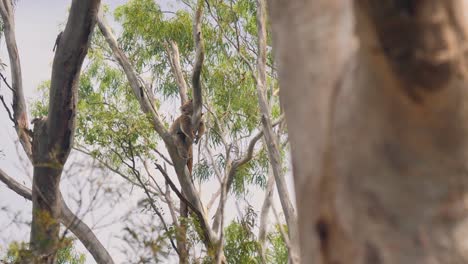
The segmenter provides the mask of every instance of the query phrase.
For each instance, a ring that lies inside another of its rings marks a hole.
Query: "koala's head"
[[[180,109],[182,113],[183,114],[188,115],[192,115],[193,113],[193,100],[191,99],[189,100],[180,107]]]

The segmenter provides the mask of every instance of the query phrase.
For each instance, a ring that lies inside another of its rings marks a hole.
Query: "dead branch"
[[[29,135],[29,124],[26,105],[23,88],[21,66],[16,40],[14,24],[15,24],[14,18],[14,14],[11,1],[2,1],[0,3],[0,15],[1,15],[4,27],[4,34],[10,62],[11,75],[12,79],[12,84],[10,88],[13,92],[13,117],[17,134],[20,141],[27,156],[31,159],[32,153],[31,139]]]

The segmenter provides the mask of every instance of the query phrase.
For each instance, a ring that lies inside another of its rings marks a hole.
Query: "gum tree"
[[[52,70],[48,116],[39,118],[33,120],[34,128],[30,130],[22,84],[21,64],[16,42],[13,3],[9,0],[0,2],[0,13],[2,18],[4,34],[9,56],[12,80],[10,88],[13,93],[12,113],[9,117],[15,125],[19,140],[27,156],[30,160],[34,168],[32,191],[20,185],[1,170],[1,178],[8,186],[24,197],[32,200],[33,206],[30,244],[30,261],[37,263],[54,263],[57,251],[60,247],[59,232],[60,222],[71,228],[77,236],[88,242],[97,257],[111,261],[107,252],[84,223],[74,220],[74,216],[63,201],[59,187],[60,180],[63,168],[72,147],[76,123],[76,115],[77,93],[81,67],[89,45],[90,37],[95,25],[100,4],[100,0],[86,1],[73,1],[70,9],[70,13],[65,29],[58,40],[58,45],[55,55]]]
[[[302,258],[314,263],[466,263],[468,259],[466,252],[466,203],[467,187],[466,137],[468,130],[466,119],[466,43],[468,24],[465,14],[467,2],[458,0],[442,1],[285,1],[269,0],[275,55],[279,66],[280,95],[285,112],[291,144]]]

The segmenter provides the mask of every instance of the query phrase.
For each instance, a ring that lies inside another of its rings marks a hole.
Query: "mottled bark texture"
[[[30,246],[33,253],[33,263],[55,263],[56,252],[60,246],[59,235],[59,218],[61,214],[61,196],[59,187],[62,170],[72,147],[75,127],[78,83],[82,63],[87,53],[90,37],[95,25],[100,2],[99,0],[89,0],[83,1],[73,0],[68,20],[53,61],[49,105],[48,118],[37,119],[33,121],[34,127],[32,146],[32,160],[34,168],[32,193],[33,209],[33,215],[31,231]]]
[[[468,110],[465,106],[468,98],[466,66],[466,40],[468,24],[465,15],[466,1],[456,0],[438,1],[360,0],[350,1],[338,0],[292,1],[269,0],[276,60],[278,64],[281,89],[280,96],[285,111],[290,137],[299,222],[302,260],[308,263],[330,264],[451,263],[457,264],[468,263],[468,211],[465,200],[468,194],[467,156]]]

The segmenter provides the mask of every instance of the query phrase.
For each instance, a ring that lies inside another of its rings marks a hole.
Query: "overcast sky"
[[[52,50],[57,35],[64,26],[63,24],[66,20],[68,8],[71,2],[67,0],[19,0],[16,9],[16,37],[21,61],[25,94],[28,104],[37,98],[36,88],[42,82],[50,79],[52,62],[54,54]],[[0,167],[17,180],[30,187],[32,183],[26,175],[31,173],[30,169],[26,171],[22,168],[13,143],[17,138],[12,123],[8,118],[4,109],[0,107],[0,151],[4,152],[0,156]],[[20,197],[0,183],[0,208],[6,205],[11,208],[20,209],[30,220],[31,203]],[[0,211],[0,250],[6,246],[1,244],[14,240],[29,241],[29,230],[22,228],[17,230],[13,227],[6,230],[2,227],[7,224],[5,214]],[[113,256],[116,263],[122,263],[123,257],[116,245],[115,233],[120,231],[121,226],[114,226],[105,230],[98,231],[97,235]],[[249,198],[249,202],[256,204],[258,211],[263,199],[263,192],[258,192]],[[9,61],[3,39],[0,45],[0,59],[8,65]],[[101,0],[106,4],[110,5],[111,10],[127,1],[121,0]],[[134,193],[129,193],[130,199],[118,209],[127,208],[136,203],[136,199]],[[6,101],[11,102],[10,94],[4,85],[0,85],[0,94],[6,96]],[[235,208],[235,203],[231,200],[226,208]],[[92,257],[87,253],[87,263],[94,263]],[[203,197],[206,202],[212,195],[208,192]],[[84,219],[88,224],[95,219],[88,217]],[[83,247],[79,245],[80,252],[87,252]],[[280,209],[278,201],[275,208]],[[62,186],[64,194],[67,190]],[[9,67],[6,73],[9,77]],[[22,154],[22,148],[18,151]],[[294,198],[293,192],[290,198]]]

